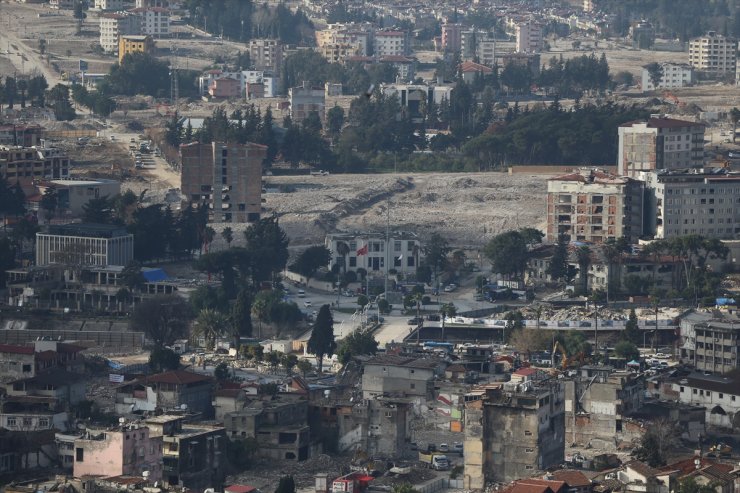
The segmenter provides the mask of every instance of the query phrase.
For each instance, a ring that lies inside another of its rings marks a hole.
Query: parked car
[[[427,316],[427,320],[432,321],[440,321],[440,315],[438,314],[430,314],[428,315]]]
[[[422,323],[423,319],[420,317],[414,317],[410,319],[407,321],[408,325],[419,325]]]
[[[300,298],[304,298],[306,296],[305,291],[306,290],[300,289],[299,289],[297,293],[298,297]]]
[[[444,292],[452,292],[456,290],[457,286],[456,284],[452,283],[447,285],[444,288]]]
[[[441,443],[439,446],[439,451],[442,452],[449,452],[449,445],[446,443]]]
[[[305,302],[304,300],[304,306],[307,308],[312,306],[312,302],[310,300],[306,300]]]
[[[452,447],[452,451],[455,452],[460,453],[458,454],[463,455],[464,448],[462,443],[458,442],[454,442]]]

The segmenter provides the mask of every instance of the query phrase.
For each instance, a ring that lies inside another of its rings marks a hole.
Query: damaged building
[[[464,488],[469,489],[484,489],[486,482],[510,482],[521,477],[528,477],[564,461],[565,437],[564,385],[556,380],[546,380],[541,382],[508,383],[486,386],[483,392],[474,392],[466,399],[464,457]]]

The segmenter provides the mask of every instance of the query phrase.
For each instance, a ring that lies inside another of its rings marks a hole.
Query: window
[[[683,386],[680,387],[680,392],[683,393],[684,393],[684,389],[685,390]]]
[[[724,397],[723,393],[720,393],[719,396],[720,399],[723,399]]]
[[[23,420],[23,426],[27,428],[32,426],[33,424],[32,418],[28,417],[24,417]]]
[[[14,417],[8,417],[7,420],[7,426],[10,427],[15,427],[17,423],[16,422],[16,418]]]
[[[534,449],[532,448],[525,448],[525,452],[528,453],[534,453]]]
[[[49,419],[47,418],[39,418],[39,427],[42,428],[49,428]]]
[[[76,462],[83,462],[84,460],[84,449],[82,448],[76,448],[75,454],[76,460]]]
[[[356,267],[357,265],[357,258],[355,257],[350,257],[349,260],[349,266],[352,267]]]
[[[412,390],[416,388],[415,385],[415,383],[411,383],[410,385],[410,389],[412,389]]]
[[[532,432],[528,430],[525,430],[524,434],[526,435],[524,436],[531,436],[532,434]]]
[[[22,371],[25,373],[33,371],[32,370],[32,366],[29,364],[24,364],[22,367]]]
[[[692,389],[692,392],[694,395],[697,394],[697,389]]]

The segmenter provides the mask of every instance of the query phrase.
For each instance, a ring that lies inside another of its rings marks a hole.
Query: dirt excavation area
[[[477,248],[502,231],[529,226],[544,228],[545,221],[546,180],[552,175],[489,173],[450,173],[302,176],[270,176],[265,178],[264,204],[267,214],[276,213],[280,218],[280,223],[291,239],[291,245],[303,245],[323,243],[326,233],[357,231],[384,231],[388,223],[392,230],[415,232],[424,240],[435,232],[442,234],[455,247]]]

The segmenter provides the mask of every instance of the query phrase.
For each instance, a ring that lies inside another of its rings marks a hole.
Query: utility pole
[[[387,302],[388,282],[388,275],[390,259],[394,257],[395,254],[390,255],[389,233],[390,225],[390,199],[387,202],[387,219],[385,235],[385,268],[384,291],[384,295]]]

